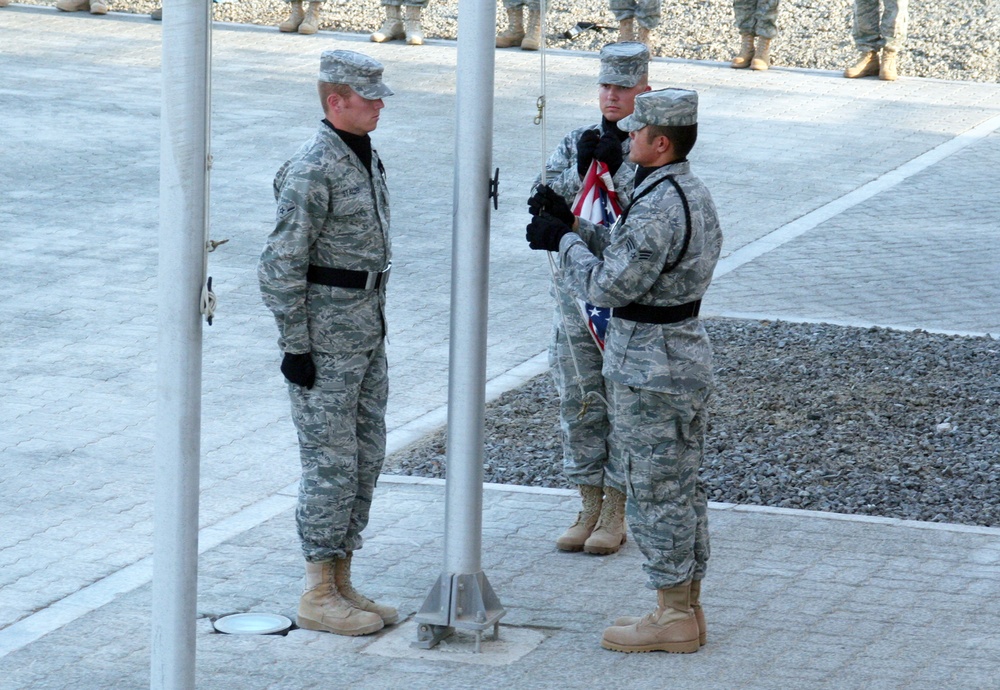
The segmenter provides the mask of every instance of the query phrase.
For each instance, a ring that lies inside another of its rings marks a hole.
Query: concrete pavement
[[[286,637],[245,638],[210,634],[210,616],[247,609],[293,614],[301,566],[291,518],[298,455],[278,366],[274,326],[259,300],[253,266],[273,216],[272,174],[319,122],[314,83],[318,52],[339,47],[363,50],[383,61],[394,95],[373,138],[388,167],[394,219],[394,269],[390,292],[390,445],[396,449],[443,422],[446,403],[455,44],[439,40],[418,49],[346,35],[287,36],[267,28],[218,25],[214,31],[212,237],[230,240],[209,257],[219,302],[215,325],[205,329],[199,687],[296,688],[338,683],[361,687],[591,687],[596,675],[614,687],[662,687],[665,672],[683,687],[992,687],[1000,669],[995,619],[1000,531],[713,505],[713,566],[705,587],[711,644],[694,657],[617,655],[597,649],[600,630],[614,616],[649,606],[635,546],[607,559],[556,554],[551,539],[577,508],[566,492],[492,488],[485,493],[484,568],[505,607],[503,654],[487,645],[477,661],[461,649],[410,657],[411,628],[357,640],[297,631]],[[0,677],[4,688],[142,687],[147,684],[152,500],[160,25],[130,15],[93,16],[17,5],[0,9],[0,358],[0,473]],[[716,197],[726,235],[725,255],[705,305],[707,312],[972,333],[1000,333],[1000,209],[994,179],[1000,152],[1000,85],[901,78],[892,84],[803,70],[734,71],[721,64],[656,60],[650,70],[654,86],[681,85],[700,90],[702,125],[693,163]],[[502,50],[497,54],[494,162],[501,168],[501,207],[493,216],[488,371],[496,393],[542,370],[550,313],[545,262],[523,247],[524,200],[544,154],[567,129],[595,120],[594,54],[548,54],[548,133],[532,125],[539,88],[538,55]],[[385,477],[356,569],[368,592],[417,610],[440,571],[443,488]]]

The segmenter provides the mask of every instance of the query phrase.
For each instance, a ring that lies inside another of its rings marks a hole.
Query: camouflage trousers
[[[403,6],[426,7],[429,0],[381,0],[381,4],[384,6]]]
[[[503,0],[504,9],[517,9],[523,7],[531,11],[540,11],[540,0]]]
[[[687,581],[704,577],[710,553],[706,493],[698,475],[703,460],[709,389],[701,389],[682,396],[629,387],[609,380],[612,407],[611,422],[612,443],[621,449],[627,492],[626,518],[630,529],[646,560],[643,567],[649,579],[648,586],[654,589],[669,588]]]
[[[908,0],[881,0],[882,9],[880,13],[880,0],[855,0],[854,9],[853,35],[856,46],[862,50],[877,50],[883,48],[890,51],[900,51],[907,37],[908,13]]]
[[[341,557],[362,547],[361,533],[367,524],[376,481],[384,461],[386,432],[385,415],[388,392],[387,366],[384,343],[377,348],[369,352],[334,354],[312,353],[317,371],[316,383],[311,390],[289,383],[293,421],[298,433],[302,469],[296,514],[297,528],[305,558],[312,563]]]
[[[638,24],[647,29],[654,29],[659,25],[661,12],[661,0],[609,0],[610,11],[614,14],[616,20],[620,21],[634,17]]]
[[[561,290],[554,289],[555,298],[560,302],[555,311],[549,351],[549,363],[554,383],[560,397],[560,419],[563,453],[563,469],[568,482],[577,485],[602,486],[609,485],[624,492],[624,479],[620,460],[615,453],[609,452],[608,441],[609,426],[607,409],[602,398],[607,399],[604,378],[602,374],[603,358],[601,351],[592,338],[574,298]]]
[[[779,0],[733,0],[733,5],[736,25],[741,35],[748,34],[770,39],[777,35],[777,28],[776,23],[778,12]]]

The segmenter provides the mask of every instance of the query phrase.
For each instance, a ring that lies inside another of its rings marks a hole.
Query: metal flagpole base
[[[428,650],[453,633],[455,628],[472,631],[476,637],[475,652],[479,653],[483,631],[493,625],[495,639],[499,639],[499,621],[506,613],[483,571],[472,574],[458,574],[442,573],[435,584],[415,618],[418,624],[417,640],[412,646]]]

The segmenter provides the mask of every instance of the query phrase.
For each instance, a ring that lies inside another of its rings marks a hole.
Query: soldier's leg
[[[560,421],[562,440],[564,473],[571,484],[604,487],[608,459],[607,440],[609,425],[606,405],[602,399],[606,399],[602,371],[603,357],[588,330],[574,298],[556,289],[556,298],[559,302],[554,315],[553,334],[549,350],[549,363],[555,385],[560,397]],[[619,490],[623,489],[621,473],[607,477],[608,482]]]
[[[754,14],[755,34],[759,37],[773,39],[777,34],[777,27],[776,23],[778,14],[779,0],[757,0]]]
[[[312,353],[317,372],[315,386],[310,390],[289,383],[289,391],[292,403],[292,418],[298,433],[302,470],[296,514],[297,528],[306,560],[315,563],[341,558],[350,550],[345,543],[357,492],[357,406],[359,385],[349,383],[353,377],[345,374],[348,364],[358,355],[331,355]]]
[[[756,25],[756,0],[733,0],[733,7],[735,23],[738,30],[741,35],[755,35]]]
[[[703,456],[706,391],[680,396],[627,387],[611,382],[615,423],[612,433],[613,442],[622,448],[628,494],[627,514],[629,524],[637,543],[647,560],[644,569],[649,577],[649,587],[658,590],[672,587],[691,580],[696,571],[696,543],[699,555],[707,561],[708,551],[707,512],[703,517],[698,514],[698,474]]]
[[[620,22],[630,18],[634,18],[636,14],[637,4],[637,0],[609,0],[609,8],[615,17]]]
[[[883,42],[880,36],[880,19],[879,0],[855,0],[853,16],[853,36],[856,47],[862,51],[878,51],[882,46]]]
[[[654,29],[659,25],[661,16],[661,0],[637,0],[635,13],[636,21],[640,28],[648,30]]]
[[[908,0],[884,0],[884,9],[881,19],[879,30],[886,51],[898,52],[903,46],[907,37],[908,19]]]
[[[355,372],[359,379],[359,392],[357,404],[357,462],[358,474],[357,489],[345,542],[349,551],[360,549],[362,545],[362,532],[367,525],[376,481],[384,463],[386,438],[385,414],[388,395],[388,381],[386,356],[384,344],[380,344],[378,348],[364,355],[364,361],[358,360],[359,369]]]

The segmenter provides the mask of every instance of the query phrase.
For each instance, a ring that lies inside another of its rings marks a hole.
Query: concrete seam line
[[[719,278],[773,250],[797,238],[828,220],[901,183],[972,144],[981,140],[1000,128],[1000,115],[988,119],[964,132],[848,193],[780,227],[758,239],[734,251],[726,257],[719,260],[714,273],[714,278]]]

